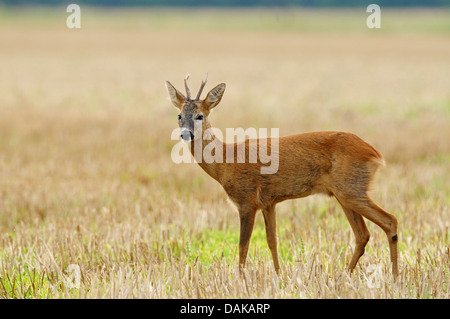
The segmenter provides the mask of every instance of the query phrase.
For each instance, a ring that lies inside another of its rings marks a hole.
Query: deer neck
[[[190,147],[191,153],[196,161],[203,170],[209,175],[220,183],[221,178],[223,174],[224,165],[222,164],[225,162],[224,153],[226,146],[220,138],[215,135],[209,122],[205,121],[202,126],[202,136],[192,141]],[[211,153],[213,157],[209,156]]]

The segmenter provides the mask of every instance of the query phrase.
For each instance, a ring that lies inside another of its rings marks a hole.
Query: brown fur
[[[397,257],[397,219],[378,207],[369,197],[368,192],[371,182],[378,167],[385,164],[380,152],[354,134],[345,132],[311,132],[279,138],[279,170],[274,174],[261,174],[260,169],[263,165],[258,157],[257,163],[249,163],[250,140],[244,141],[246,158],[245,163],[238,163],[237,152],[238,143],[226,144],[214,137],[216,143],[222,143],[224,154],[223,163],[199,163],[203,170],[220,183],[229,197],[237,206],[240,216],[240,226],[239,259],[240,265],[244,267],[256,213],[259,209],[263,212],[266,228],[267,241],[271,251],[276,271],[280,271],[277,249],[275,205],[284,200],[304,197],[317,193],[323,193],[336,198],[342,207],[355,235],[356,245],[349,268],[352,272],[363,253],[370,236],[364,221],[364,217],[379,225],[386,233],[389,241],[393,274],[396,278],[398,274]],[[202,114],[204,118],[202,125],[203,132],[210,127],[208,117],[210,110],[219,103],[225,88],[224,83],[211,90],[203,101],[188,101],[177,91],[168,82],[168,88],[173,102],[179,108],[187,119]],[[234,163],[226,163],[225,150],[230,147],[234,148]],[[268,150],[267,154],[271,154],[271,142],[269,138],[266,143]],[[212,141],[202,141],[203,148]],[[194,143],[191,142],[191,151],[194,156]],[[258,147],[261,141],[257,139],[256,143]]]

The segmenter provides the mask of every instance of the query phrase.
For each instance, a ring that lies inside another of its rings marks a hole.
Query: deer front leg
[[[254,225],[256,213],[256,209],[243,208],[239,209],[240,221],[240,227],[239,250],[239,263],[241,270],[245,265],[250,240]]]
[[[266,231],[266,237],[268,245],[272,255],[275,270],[278,274],[280,271],[280,267],[278,258],[277,247],[277,237],[276,220],[276,216],[275,205],[271,205],[263,209],[262,210],[264,218]]]

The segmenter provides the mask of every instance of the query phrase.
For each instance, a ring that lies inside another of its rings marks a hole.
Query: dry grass
[[[54,11],[27,21],[17,12],[0,27],[0,113],[0,298],[300,298],[448,298],[450,270],[449,226],[450,96],[449,88],[450,48],[446,26],[438,32],[410,32],[406,29],[378,32],[353,25],[336,31],[289,29],[289,25],[237,29],[227,26],[234,14],[193,12],[188,15],[165,11],[166,19],[190,26],[184,29],[146,21],[142,12],[133,20],[114,25],[121,12],[88,15],[81,30],[69,30]],[[389,165],[379,172],[372,195],[378,203],[399,218],[400,280],[395,285],[391,279],[387,241],[383,232],[370,222],[371,240],[354,274],[350,275],[344,270],[351,257],[354,237],[344,215],[334,200],[319,196],[284,203],[278,206],[278,222],[282,275],[275,276],[265,240],[262,218],[258,216],[244,276],[237,275],[238,218],[220,186],[193,164],[174,165],[170,158],[170,133],[176,125],[176,111],[168,100],[163,81],[168,79],[181,88],[184,75],[190,72],[193,89],[208,70],[211,86],[219,82],[228,83],[223,102],[209,118],[218,127],[279,127],[282,135],[311,130],[345,130],[355,132],[383,152]],[[80,286],[70,285],[74,276],[67,271],[72,263],[80,268]],[[312,20],[327,24],[326,15],[315,11]],[[197,18],[211,28],[199,30],[193,21]],[[270,11],[261,16],[254,12],[253,20],[271,17]],[[359,13],[348,13],[355,23]]]

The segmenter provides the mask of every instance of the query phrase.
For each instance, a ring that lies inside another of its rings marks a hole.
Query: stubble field
[[[82,29],[68,30],[65,9],[0,9],[0,298],[449,298],[450,265],[450,164],[450,11],[382,11],[382,29],[372,31],[365,26],[366,11],[260,10],[104,10],[82,7]],[[185,74],[190,73],[193,92],[208,71],[210,76],[206,91],[222,81],[228,85],[223,100],[210,116],[211,123],[223,131],[228,127],[278,127],[282,136],[305,131],[338,130],[355,132],[383,153],[388,166],[379,170],[371,194],[376,202],[399,219],[399,281],[394,284],[390,270],[388,244],[384,231],[368,221],[371,238],[354,274],[345,272],[352,255],[354,236],[342,210],[334,199],[318,195],[277,205],[278,238],[282,272],[276,276],[265,238],[263,217],[259,213],[250,246],[248,263],[242,277],[238,269],[239,217],[219,184],[207,176],[196,164],[173,164],[169,153],[176,142],[169,138],[177,123],[177,112],[168,99],[164,84],[167,79],[181,90]]]

